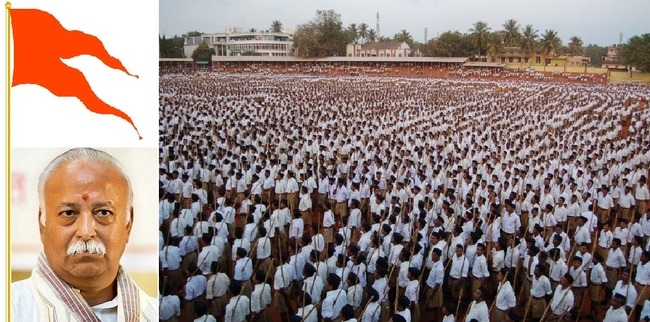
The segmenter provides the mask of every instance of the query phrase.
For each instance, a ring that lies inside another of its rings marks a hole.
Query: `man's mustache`
[[[106,248],[102,242],[94,240],[84,241],[77,240],[70,243],[67,249],[66,254],[69,256],[84,253],[97,254],[102,256],[106,254]]]

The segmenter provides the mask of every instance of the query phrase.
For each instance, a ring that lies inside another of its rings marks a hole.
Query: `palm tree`
[[[477,52],[477,56],[480,57],[482,52],[485,47],[487,34],[490,29],[485,22],[479,21],[474,24],[473,28],[470,28],[469,31],[472,35],[473,39],[473,44]]]
[[[556,31],[547,29],[542,37],[540,44],[542,51],[546,56],[551,55],[555,55],[557,51],[561,46],[561,41]]]
[[[519,41],[521,37],[520,27],[516,20],[512,19],[508,19],[503,25],[504,30],[504,34],[503,41],[506,46],[515,46]]]
[[[402,43],[400,42],[405,42],[410,46],[411,46],[413,42],[413,38],[412,36],[407,30],[403,29],[400,32],[400,33],[394,35],[393,40]]]
[[[278,33],[282,32],[283,27],[282,23],[278,20],[274,20],[272,23],[271,28],[271,32]]]
[[[358,34],[361,39],[363,39],[364,44],[367,40],[368,36],[369,26],[365,23],[361,23],[358,27]]]
[[[536,44],[538,36],[537,31],[530,25],[526,25],[523,31],[520,44],[520,48],[524,51],[524,53],[529,59],[535,52]]]
[[[561,41],[558,36],[556,31],[547,29],[542,36],[540,43],[541,48],[544,55],[544,72],[546,69],[547,64],[551,60],[547,60],[546,57],[551,56],[556,56],[557,52],[561,47]]]
[[[370,29],[368,32],[368,40],[371,42],[375,42],[377,39],[376,35],[376,31],[374,29]]]
[[[359,34],[358,32],[356,23],[352,23],[348,26],[347,31],[352,42],[356,44],[359,38]]]
[[[581,38],[577,36],[574,36],[570,38],[570,42],[568,46],[568,52],[570,55],[577,56],[582,55],[583,49],[583,42]]]
[[[492,57],[497,57],[503,50],[503,44],[501,36],[498,32],[491,32],[493,33],[488,33],[486,41],[487,43],[487,47],[486,47],[488,55]]]

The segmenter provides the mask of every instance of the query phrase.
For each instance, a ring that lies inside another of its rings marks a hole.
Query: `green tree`
[[[634,67],[643,72],[650,72],[650,33],[647,33],[640,36],[635,36],[629,39],[627,43],[623,47],[619,55],[623,63]]]
[[[368,41],[373,42],[375,42],[377,39],[376,31],[374,29],[370,29],[368,32]]]
[[[547,29],[542,36],[540,43],[541,49],[545,56],[553,56],[557,54],[558,50],[562,47],[562,43],[556,31]]]
[[[184,54],[183,50],[184,44],[184,38],[176,36],[172,38],[167,38],[164,34],[161,38],[159,35],[159,54],[160,58],[184,58]]]
[[[364,43],[368,41],[369,31],[369,26],[365,23],[361,23],[358,27],[358,34],[360,39],[362,39],[362,43]]]
[[[414,41],[414,40],[412,36],[407,30],[403,29],[401,31],[393,36],[393,41],[400,42],[405,42],[410,46],[408,47],[413,47]]]
[[[503,25],[504,30],[503,37],[503,42],[505,46],[511,46],[509,47],[515,46],[519,43],[521,38],[520,27],[516,20],[512,19],[508,19]]]
[[[182,37],[195,37],[200,36],[204,33],[197,31],[191,31],[182,35]]]
[[[503,52],[504,46],[502,39],[502,38],[499,32],[490,32],[492,33],[488,33],[486,41],[487,45],[486,49],[488,54],[492,57],[496,57],[497,56]]]
[[[577,36],[574,36],[570,38],[570,42],[567,49],[567,53],[570,55],[574,56],[578,56],[582,55],[583,51],[583,42],[581,38]]]
[[[524,27],[523,31],[522,36],[520,44],[520,48],[523,50],[526,57],[531,58],[534,53],[537,46],[538,31],[529,24]]]
[[[333,10],[317,10],[316,17],[307,23],[299,25],[294,34],[294,52],[296,56],[304,57],[344,56],[348,38],[343,28],[340,15]]]
[[[256,28],[250,28],[249,31],[250,33],[254,33],[258,31],[257,30]]]
[[[347,34],[348,32],[348,37],[352,43],[357,43],[359,39],[359,35],[356,23],[351,23],[346,30]]]
[[[278,20],[273,20],[271,26],[271,32],[276,33],[281,33],[283,28],[283,27],[282,23]]]
[[[486,46],[486,41],[487,35],[490,29],[486,23],[482,21],[477,21],[469,31],[473,38],[473,44],[475,48],[478,57],[481,56]]]
[[[213,54],[213,49],[210,48],[207,43],[203,42],[198,45],[198,46],[193,52],[191,58],[195,61],[193,62],[202,61],[206,61],[210,62],[211,61],[211,57]]]
[[[457,31],[446,31],[436,38],[430,40],[424,45],[423,54],[430,57],[468,57],[474,52],[471,35],[464,35]]]
[[[589,57],[591,66],[600,67],[602,66],[602,60],[604,56],[606,56],[607,52],[607,48],[606,47],[602,47],[595,44],[590,44],[584,48],[584,56]]]

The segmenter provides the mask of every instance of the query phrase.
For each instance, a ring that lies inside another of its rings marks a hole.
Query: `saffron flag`
[[[59,97],[77,97],[89,111],[100,114],[110,114],[121,118],[132,125],[141,140],[142,139],[137,128],[129,115],[118,109],[106,103],[95,94],[82,72],[65,64],[61,59],[67,59],[82,55],[89,55],[97,58],[106,66],[121,71],[130,76],[139,77],[128,72],[119,59],[112,57],[98,38],[80,31],[65,29],[57,19],[47,12],[35,9],[9,9],[10,13],[14,46],[14,58],[12,86],[27,84],[39,85]],[[33,38],[38,35],[38,42]]]

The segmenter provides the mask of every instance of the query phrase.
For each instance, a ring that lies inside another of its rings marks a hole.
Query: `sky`
[[[623,43],[633,36],[650,32],[650,22],[648,15],[650,8],[650,0],[546,0],[540,1],[518,0],[237,0],[159,0],[159,33],[169,37],[195,30],[206,33],[224,32],[227,27],[239,27],[245,30],[252,28],[263,30],[269,29],[273,20],[281,21],[285,29],[295,30],[297,26],[313,19],[317,9],[332,9],[340,14],[344,26],[354,23],[367,23],[372,29],[376,29],[376,15],[379,11],[381,36],[391,37],[403,29],[407,30],[417,42],[424,42],[426,27],[429,40],[448,30],[465,33],[479,20],[486,22],[492,31],[501,30],[505,20],[516,19],[522,28],[529,23],[542,35],[546,29],[555,29],[566,46],[572,36],[579,36],[585,45],[592,44],[603,46],[619,43],[619,34],[623,32]]]

